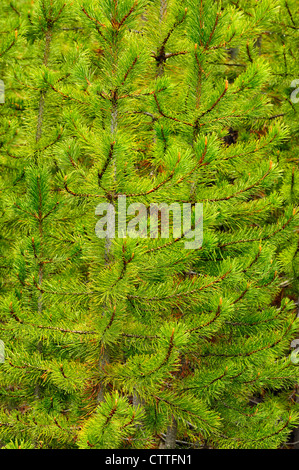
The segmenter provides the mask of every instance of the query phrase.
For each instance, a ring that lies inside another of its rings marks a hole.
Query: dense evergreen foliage
[[[5,343],[5,361],[0,366],[0,440],[2,448],[173,448],[177,447],[242,448],[277,448],[287,441],[293,428],[299,424],[295,392],[299,372],[290,355],[290,343],[297,335],[296,287],[298,283],[298,212],[297,104],[291,100],[298,56],[296,1],[126,0],[3,0],[0,28],[0,77],[5,86],[5,103],[1,105],[0,141],[1,247],[0,337]],[[120,220],[119,197],[125,195],[128,204],[143,203],[149,211],[151,203],[191,203],[194,224],[196,203],[203,203],[203,244],[187,250],[188,231],[182,238],[171,231],[168,238],[149,238],[149,231],[132,237],[98,238],[94,229],[99,220],[98,203],[112,203]]]

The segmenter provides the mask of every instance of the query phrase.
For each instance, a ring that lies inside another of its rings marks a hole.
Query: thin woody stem
[[[40,140],[42,133],[43,118],[44,114],[45,97],[45,93],[44,90],[41,94],[39,105],[38,119],[37,124],[36,139],[36,143]],[[45,43],[45,47],[43,63],[46,67],[47,66],[50,52],[50,46],[52,37],[52,33],[51,29],[46,30]]]

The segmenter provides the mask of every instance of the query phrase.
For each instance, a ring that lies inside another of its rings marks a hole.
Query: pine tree
[[[252,62],[258,60],[261,56],[266,58],[271,65],[272,70],[271,79],[264,90],[268,95],[273,109],[271,115],[264,120],[263,124],[257,132],[262,133],[266,132],[274,119],[279,119],[288,125],[290,137],[286,142],[277,149],[277,159],[284,171],[282,180],[278,182],[278,188],[291,204],[298,205],[298,158],[296,154],[298,143],[297,94],[296,85],[298,88],[297,75],[298,51],[298,42],[299,38],[295,21],[296,15],[296,2],[284,1],[280,3],[276,15],[272,15],[269,27],[262,31],[258,40],[249,41],[241,57],[239,55],[239,49],[230,52],[230,57],[226,64],[228,74],[231,67],[230,75],[234,79],[245,65],[246,60]],[[289,242],[279,256],[286,275],[285,286],[289,288],[289,293],[293,296],[298,297],[298,262],[297,239],[295,236],[292,241],[292,248]],[[250,15],[255,6],[255,2],[245,2],[239,1],[237,6],[245,15]]]
[[[288,125],[290,135],[289,139],[277,149],[277,160],[283,170],[282,177],[277,183],[279,190],[290,204],[298,205],[298,158],[295,151],[298,147],[297,90],[293,89],[298,85],[297,75],[298,49],[298,36],[296,24],[296,2],[288,1],[282,1],[276,13],[271,19],[270,27],[261,33],[257,41],[247,42],[246,51],[240,61],[238,56],[239,50],[230,51],[230,56],[227,68],[232,68],[231,76],[236,77],[240,68],[244,67],[244,58],[252,62],[263,56],[270,62],[272,70],[271,79],[264,91],[268,93],[272,106],[272,115],[264,121],[262,126],[257,132],[264,134],[268,129],[273,119],[280,119]],[[284,296],[289,296],[298,302],[298,270],[299,266],[298,243],[297,237],[293,237],[286,245],[281,244],[278,258],[281,265],[280,277],[282,281],[280,285],[282,289],[279,294],[280,299]],[[239,1],[236,6],[245,14],[250,15],[255,6],[255,2],[245,2]],[[298,431],[295,431],[293,441],[298,442]],[[297,400],[296,393],[298,388],[295,388],[292,397]],[[293,348],[297,345],[297,340],[292,343]]]
[[[293,247],[297,216],[294,200],[284,186],[287,156],[280,160],[278,150],[286,156],[290,130],[281,116],[274,117],[270,91],[275,88],[271,54],[258,54],[260,37],[281,14],[279,2],[262,1],[246,11],[231,2],[134,0],[77,1],[43,0],[36,2],[5,2],[6,17],[2,21],[4,45],[0,50],[1,72],[7,88],[1,130],[2,247],[1,338],[5,343],[5,362],[0,365],[1,389],[0,428],[3,448],[173,448],[177,446],[225,448],[278,448],[298,423],[295,403],[287,398],[298,380],[298,370],[290,358],[290,343],[298,331],[294,301],[279,297],[285,269],[283,258]],[[127,204],[144,205],[149,215],[151,204],[191,204],[194,225],[197,221],[196,204],[203,204],[203,245],[187,250],[188,230],[180,237],[173,228],[167,237],[149,238],[149,225],[145,231],[130,216],[131,238],[116,231],[114,238],[98,238],[95,228],[101,221],[99,203],[107,203],[119,223],[122,219],[121,202],[125,194]],[[242,67],[228,65],[236,53]]]

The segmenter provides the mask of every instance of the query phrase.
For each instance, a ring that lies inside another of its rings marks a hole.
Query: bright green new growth
[[[294,400],[289,398],[298,380],[298,368],[291,360],[290,344],[298,329],[294,302],[282,295],[282,283],[296,276],[296,197],[290,136],[298,126],[292,122],[288,110],[270,95],[274,89],[283,101],[274,71],[282,66],[271,51],[271,40],[259,52],[257,40],[267,31],[276,31],[286,2],[260,1],[252,7],[208,0],[168,1],[82,1],[42,0],[34,2],[6,2],[1,22],[0,73],[6,87],[6,102],[1,107],[1,259],[1,338],[5,344],[5,362],[0,365],[0,441],[3,448],[174,448],[178,446],[224,448],[279,448],[299,421]],[[185,249],[185,239],[120,238],[101,240],[95,235],[96,207],[100,202],[109,202],[117,208],[118,195],[126,195],[128,204],[139,201],[149,207],[151,203],[203,203],[203,246],[196,250]]]

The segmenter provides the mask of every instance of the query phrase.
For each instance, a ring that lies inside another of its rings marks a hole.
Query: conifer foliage
[[[5,85],[5,103],[1,105],[1,179],[1,285],[0,336],[5,345],[5,361],[0,366],[0,439],[2,448],[79,448],[86,449],[206,447],[213,448],[279,448],[299,421],[292,393],[298,379],[298,369],[290,357],[290,344],[299,329],[293,300],[280,295],[287,271],[284,261],[291,246],[290,264],[295,257],[297,217],[295,192],[284,181],[294,173],[291,162],[290,123],[276,109],[280,102],[274,100],[270,90],[283,94],[275,84],[275,67],[280,68],[268,42],[265,54],[258,51],[260,36],[278,26],[286,2],[264,0],[257,2],[219,2],[208,0],[70,0],[5,1],[1,20],[0,77]],[[116,230],[114,238],[98,238],[95,229],[100,219],[99,203],[112,204],[118,222],[122,216],[118,205],[122,195],[128,204],[143,204],[149,214],[150,204],[190,203],[195,217],[196,204],[203,203],[203,244],[187,250],[188,233],[179,236],[171,230],[168,238],[151,238],[136,225],[136,237],[125,237]]]

